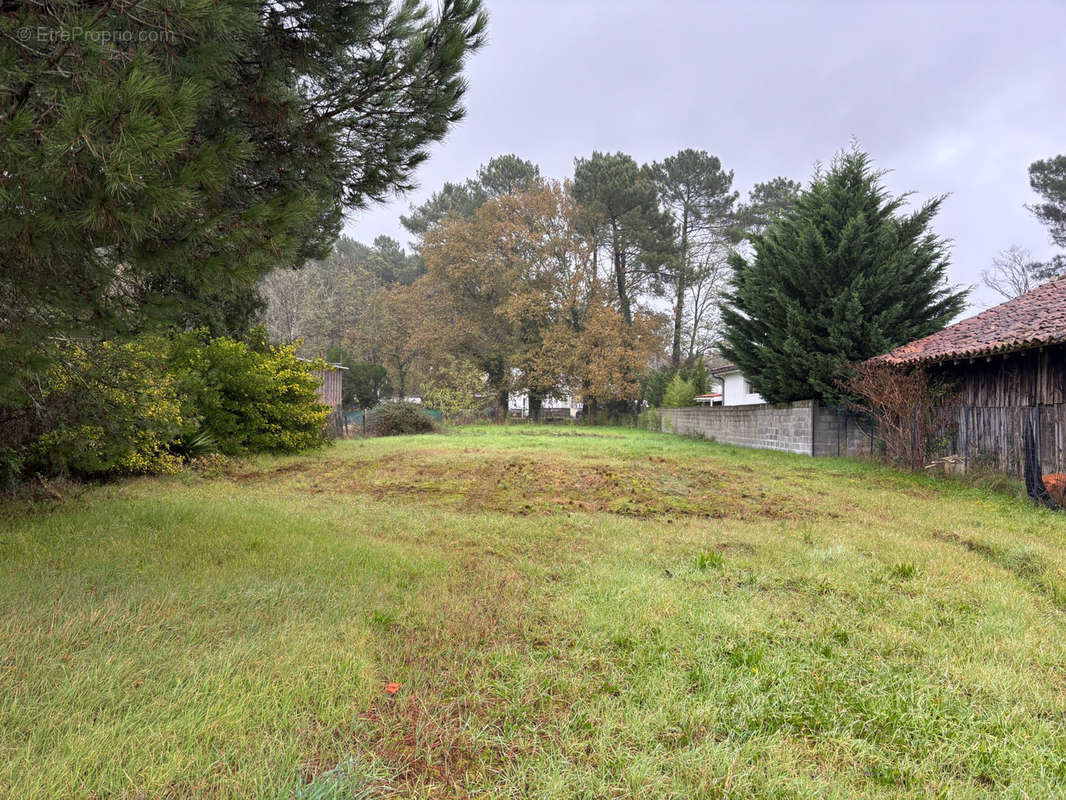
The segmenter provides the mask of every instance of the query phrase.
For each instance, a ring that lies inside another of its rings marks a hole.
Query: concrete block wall
[[[819,457],[855,456],[871,454],[875,448],[876,432],[873,420],[869,416],[844,409],[818,404],[814,411],[813,423],[814,429],[812,455]]]
[[[718,406],[706,408],[661,408],[661,427],[662,431],[686,435],[697,434],[721,443],[811,455],[813,450],[814,417],[815,401],[803,401],[780,405],[763,404],[739,406]]]
[[[855,413],[822,406],[818,401],[800,401],[789,404],[773,405],[769,404],[660,409],[662,431],[684,435],[699,435],[720,443],[824,457],[852,456],[870,453],[873,443],[870,420]]]

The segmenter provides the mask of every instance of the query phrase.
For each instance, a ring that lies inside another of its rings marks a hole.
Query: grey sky
[[[1042,258],[1054,252],[1045,230],[1022,206],[1033,199],[1026,171],[1031,161],[1066,151],[1066,1],[1020,2],[690,2],[592,2],[489,0],[490,42],[469,64],[468,116],[418,171],[419,189],[388,204],[359,212],[349,220],[346,233],[367,242],[382,232],[408,242],[397,217],[448,180],[463,181],[492,156],[512,152],[539,164],[544,175],[561,179],[572,175],[573,159],[596,150],[628,152],[641,163],[660,159],[685,147],[707,149],[735,172],[735,185],[744,195],[753,183],[781,175],[806,182],[816,161],[827,161],[855,135],[879,167],[892,170],[885,180],[894,192],[914,190],[916,199],[950,193],[936,224],[937,232],[953,240],[951,280],[972,284],[1000,249],[1017,243]],[[978,307],[999,302],[994,294],[979,286],[971,301]]]

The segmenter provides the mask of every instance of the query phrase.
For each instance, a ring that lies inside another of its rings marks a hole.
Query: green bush
[[[137,473],[165,473],[179,470],[181,461],[169,445],[191,422],[181,405],[174,380],[166,369],[166,343],[162,339],[147,337],[125,343],[106,342],[89,345],[64,345],[62,359],[40,377],[41,392],[34,418],[34,436],[20,451],[23,474],[68,475],[88,476]]]
[[[671,381],[667,388],[663,398],[663,407],[685,407],[694,405],[697,392],[693,382],[682,378],[679,372]]]
[[[440,412],[445,420],[453,424],[461,417],[470,418],[474,417],[481,398],[485,391],[485,384],[481,371],[475,366],[468,362],[450,358],[447,363],[437,366],[420,388],[422,397],[427,406]]]
[[[663,405],[663,399],[671,378],[672,368],[664,368],[651,373],[643,377],[641,383],[644,401],[651,407],[657,407]]]
[[[317,392],[318,381],[312,372],[325,364],[299,360],[294,345],[270,346],[261,341],[249,343],[228,338],[208,338],[205,332],[189,332],[175,338],[170,352],[170,367],[177,379],[179,390],[189,414],[199,419],[198,431],[208,434],[222,453],[233,455],[255,451],[293,452],[326,444],[325,427],[331,410],[320,402]]]
[[[367,362],[348,362],[349,370],[343,373],[343,380],[348,381],[351,387],[351,397],[354,404],[363,409],[372,408],[393,391],[386,369],[382,366]],[[347,390],[345,388],[345,407],[349,406]]]
[[[418,434],[434,432],[439,429],[434,419],[419,405],[405,401],[391,401],[379,405],[367,413],[367,433],[376,436],[384,436]]]
[[[696,396],[709,392],[709,373],[702,358],[698,358],[687,366],[676,368],[668,366],[662,368],[644,376],[641,380],[643,399],[649,406],[654,407],[668,405],[665,401],[666,394],[673,380],[680,379],[691,384]]]
[[[319,402],[317,378],[311,372],[322,364],[298,360],[293,346],[271,347],[257,333],[247,342],[192,332],[171,338],[144,336],[128,342],[58,343],[55,365],[39,375],[31,408],[0,408],[0,418],[6,421],[0,434],[0,486],[28,475],[93,477],[123,474],[177,472],[184,461],[219,451],[231,456],[251,451],[294,451],[325,444],[325,424],[331,410]]]
[[[644,409],[638,416],[637,423],[637,429],[656,431],[661,431],[661,416],[657,410],[653,408]]]

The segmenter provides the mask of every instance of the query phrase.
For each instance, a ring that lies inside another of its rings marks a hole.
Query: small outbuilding
[[[317,370],[312,370],[312,374],[318,381],[317,391],[321,402],[331,408],[331,414],[326,426],[331,436],[342,436],[344,429],[343,406],[343,379],[342,372],[348,369],[341,364],[327,362],[325,369]],[[301,357],[301,361],[311,361]]]
[[[952,325],[935,334],[904,345],[876,359],[891,364],[921,367],[930,373],[953,381],[961,407],[956,426],[967,452],[983,453],[995,466],[1016,473],[1021,470],[1023,429],[1029,424],[1036,430],[1040,461],[1049,472],[1062,470],[1066,445],[1066,276]]]
[[[961,401],[972,406],[1009,406],[1058,405],[1066,403],[1066,278],[1060,278],[946,328],[937,333],[902,346],[879,358],[889,363],[922,366],[956,379]]]

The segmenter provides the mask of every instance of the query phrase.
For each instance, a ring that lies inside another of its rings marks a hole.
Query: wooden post
[[[919,405],[915,402],[912,429],[912,469],[917,469],[917,460],[918,427],[919,411]]]
[[[1041,456],[1041,407],[1038,402],[1034,408],[1034,445],[1035,459],[1039,470],[1043,473],[1043,468]]]
[[[970,416],[968,404],[963,404],[963,440],[964,474],[967,474],[968,470],[969,429],[969,418]]]

